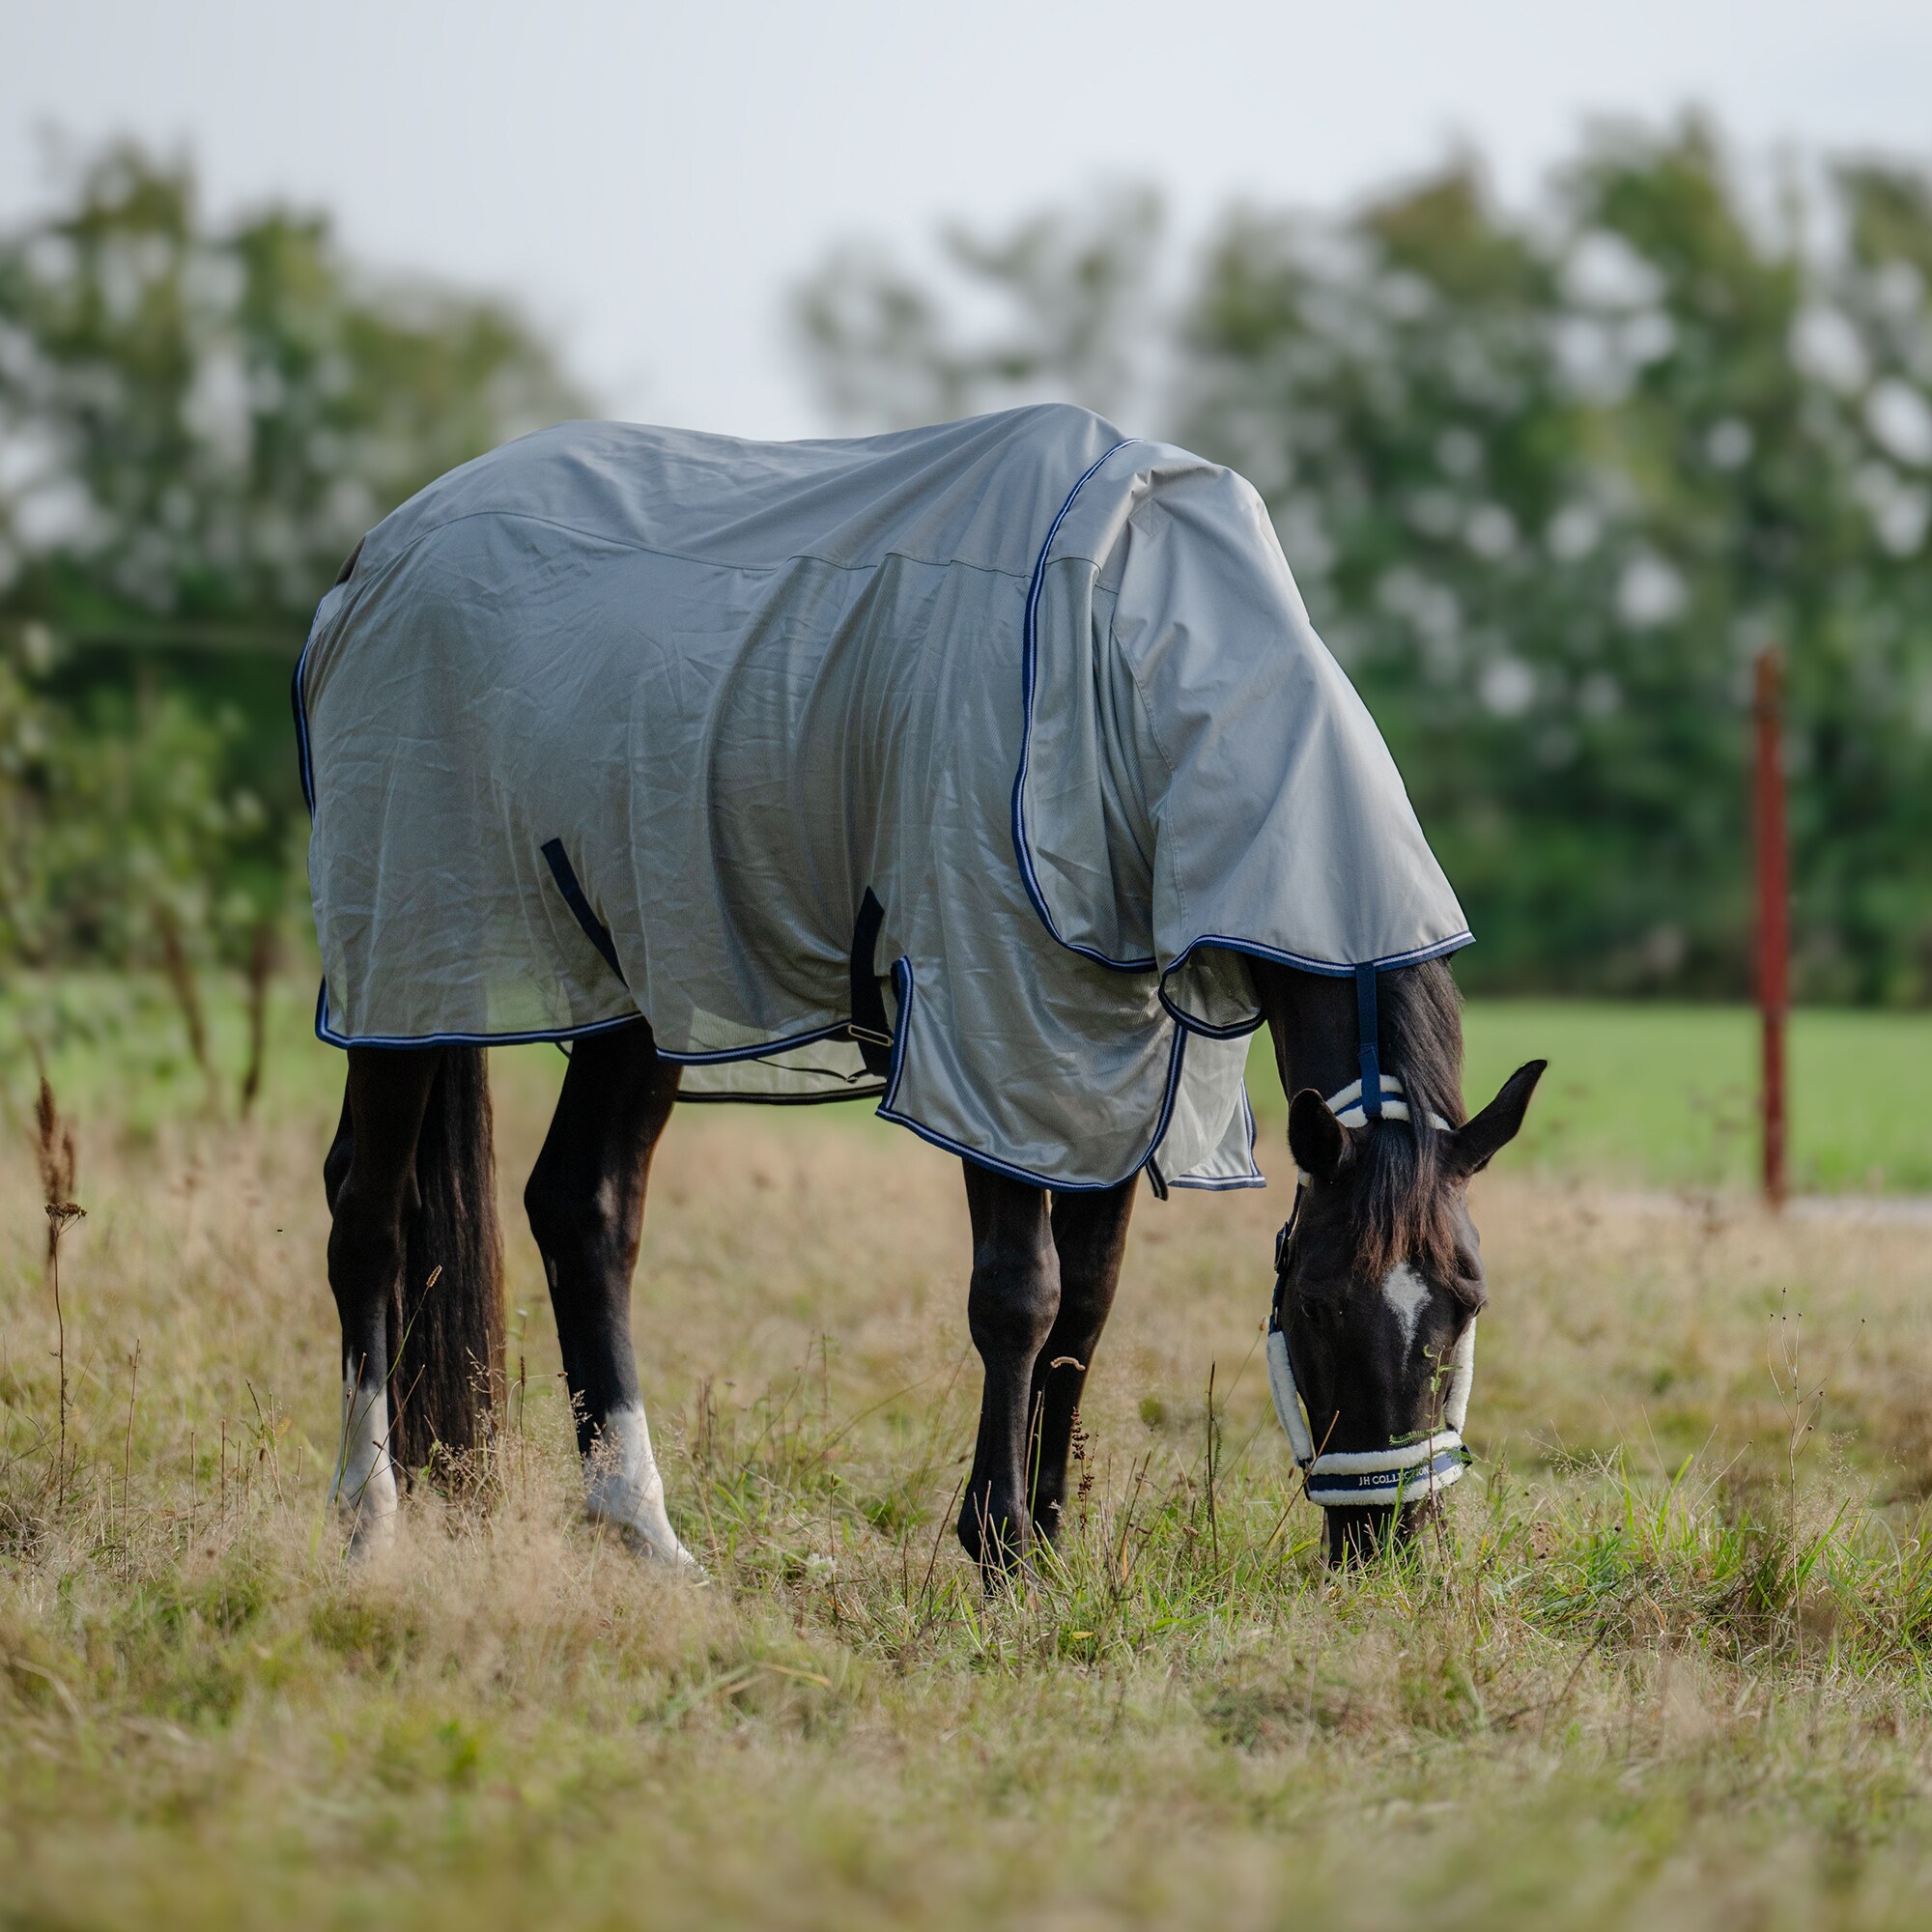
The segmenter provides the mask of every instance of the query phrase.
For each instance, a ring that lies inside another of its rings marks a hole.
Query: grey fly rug
[[[518,440],[437,481],[381,524],[319,609],[296,681],[324,981],[317,1031],[338,1045],[565,1039],[647,1015],[662,1054],[685,1064],[683,1097],[783,1100],[878,1096],[880,1114],[976,1160],[1056,1189],[1112,1185],[1145,1167],[1157,1187],[1259,1185],[1242,1068],[1258,1014],[1244,953],[1330,974],[1446,953],[1470,936],[1372,719],[1312,629],[1262,501],[1232,472],[1068,407],[1040,407],[868,440],[768,444],[623,424],[571,423]]]

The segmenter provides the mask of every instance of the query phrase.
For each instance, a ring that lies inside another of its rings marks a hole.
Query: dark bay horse
[[[1075,1411],[1115,1293],[1137,1185],[1259,1186],[1243,1076],[1248,1032],[1271,1029],[1301,1183],[1278,1252],[1269,1386],[1340,1555],[1456,1480],[1483,1279],[1464,1184],[1519,1127],[1541,1064],[1522,1068],[1473,1121],[1463,1110],[1459,1007],[1444,956],[1471,936],[1372,719],[1313,629],[1260,497],[1225,468],[1058,405],[851,442],[759,444],[632,424],[559,424],[452,471],[377,526],[323,601],[294,686],[324,981],[316,1030],[350,1053],[343,1123],[328,1157],[329,1271],[344,1332],[345,1440],[336,1492],[359,1548],[387,1533],[402,1469],[480,1446],[502,1370],[501,1291],[484,1043],[571,1041],[560,1101],[525,1196],[554,1303],[592,1512],[666,1561],[689,1561],[665,1505],[630,1336],[630,1292],[652,1153],[678,1098],[878,1096],[881,1114],[963,1157],[974,1242],[967,1313],[986,1381],[959,1535],[990,1577],[1058,1530]]]
[[[1485,1303],[1483,1269],[1465,1184],[1518,1131],[1544,1063],[1524,1065],[1472,1120],[1463,1109],[1460,1005],[1446,963],[1430,961],[1381,974],[1378,1037],[1381,1066],[1403,1085],[1416,1119],[1345,1127],[1322,1095],[1341,1093],[1359,1067],[1356,995],[1349,980],[1249,961],[1291,1106],[1289,1140],[1306,1186],[1280,1261],[1283,1322],[1311,1435],[1325,1453],[1377,1452],[1440,1428],[1445,1365]],[[358,1549],[383,1540],[397,1509],[396,1470],[477,1444],[502,1353],[500,1250],[494,1209],[490,1104],[480,1047],[351,1048],[343,1119],[325,1170],[333,1224],[327,1258],[348,1364],[344,1452],[335,1493]],[[647,1020],[577,1040],[554,1116],[524,1197],[550,1288],[593,1518],[617,1526],[644,1553],[678,1564],[692,1561],[671,1523],[648,1432],[631,1331],[631,1288],[653,1152],[674,1108],[681,1067],[658,1056]],[[973,1238],[967,1314],[985,1379],[974,1461],[957,1526],[962,1545],[992,1578],[1060,1527],[1075,1412],[1116,1293],[1139,1178],[1108,1190],[1054,1193],[963,1162]],[[1409,1534],[1423,1502],[1411,1494],[1398,1504],[1327,1509],[1330,1558],[1365,1549],[1387,1524]]]

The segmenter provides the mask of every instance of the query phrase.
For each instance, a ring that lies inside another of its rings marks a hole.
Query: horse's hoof
[[[699,1564],[664,1519],[659,1522],[640,1522],[629,1517],[605,1512],[592,1504],[586,1508],[586,1518],[591,1523],[613,1530],[629,1551],[639,1558],[669,1569],[693,1580],[707,1580]]]
[[[393,1547],[396,1534],[397,1514],[395,1510],[377,1510],[365,1508],[342,1508],[337,1512],[346,1528],[345,1556],[354,1565],[367,1564]]]

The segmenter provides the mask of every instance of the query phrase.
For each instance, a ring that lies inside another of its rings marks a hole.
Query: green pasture
[[[1639,1175],[1655,1184],[1724,1186],[1751,1184],[1760,1159],[1756,1121],[1760,1037],[1758,1016],[1745,1009],[1523,1001],[1473,1004],[1467,1017],[1467,1094],[1472,1104],[1489,1096],[1511,1069],[1533,1057],[1551,1064],[1520,1153],[1540,1168]],[[1798,1012],[1791,1022],[1788,1051],[1793,1185],[1807,1192],[1932,1190],[1932,1014],[1824,1009]]]
[[[1749,1187],[1756,1174],[1757,1017],[1746,1008],[1547,1000],[1473,1000],[1466,1009],[1467,1099],[1478,1106],[1514,1067],[1534,1057],[1551,1063],[1511,1166],[1628,1185],[1691,1189]],[[1932,1192],[1932,1012],[1800,1010],[1791,1023],[1792,1177],[1800,1191]],[[128,1133],[208,1106],[209,1081],[190,1057],[181,1011],[159,979],[71,974],[58,980],[17,977],[0,989],[0,1093],[17,1117],[30,1101],[36,1041],[67,1104],[82,1114],[109,1114]],[[270,989],[263,1107],[311,1104],[340,1080],[339,1055],[313,1038],[311,982],[288,975]],[[204,988],[217,1107],[231,1112],[247,1051],[241,985],[220,980]],[[525,1094],[559,1078],[561,1057],[546,1047],[498,1054],[496,1079]],[[1279,1132],[1285,1108],[1264,1036],[1256,1037],[1250,1082],[1264,1132]],[[856,1106],[793,1115],[792,1126],[869,1123],[869,1109]]]
[[[1760,1036],[1756,1013],[1743,1008],[1548,1000],[1470,1001],[1465,1012],[1465,1095],[1474,1109],[1519,1065],[1537,1057],[1550,1062],[1522,1136],[1508,1156],[1513,1167],[1653,1187],[1729,1188],[1754,1185],[1759,1156],[1755,1116]],[[1797,1190],[1822,1192],[1932,1190],[1932,1013],[1825,1009],[1796,1012],[1790,1025],[1791,1175]],[[1251,1090],[1265,1126],[1279,1122],[1285,1109],[1265,1040],[1258,1038],[1251,1063]]]

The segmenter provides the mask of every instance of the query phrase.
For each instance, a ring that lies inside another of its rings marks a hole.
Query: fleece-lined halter
[[[1465,1324],[1450,1358],[1451,1373],[1443,1407],[1444,1428],[1423,1439],[1371,1451],[1318,1453],[1293,1372],[1282,1317],[1289,1248],[1310,1177],[1297,1168],[1296,1194],[1290,1217],[1276,1238],[1276,1276],[1265,1347],[1270,1390],[1276,1413],[1304,1477],[1309,1498],[1321,1507],[1396,1507],[1457,1483],[1470,1458],[1462,1438],[1473,1378],[1474,1320]],[[1356,974],[1361,1043],[1361,1077],[1326,1099],[1328,1108],[1345,1127],[1363,1127],[1373,1118],[1413,1122],[1401,1080],[1379,1071],[1377,1039],[1375,968],[1363,967]],[[1431,1111],[1426,1124],[1435,1131],[1451,1132],[1449,1122]]]

